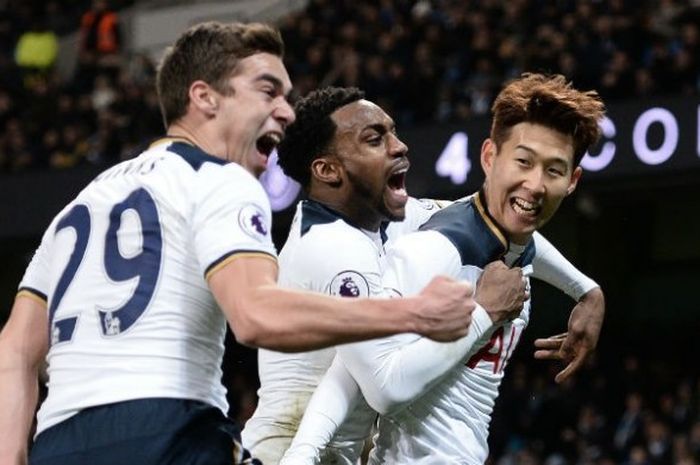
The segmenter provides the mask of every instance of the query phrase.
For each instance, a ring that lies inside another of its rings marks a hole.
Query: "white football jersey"
[[[410,464],[483,464],[488,456],[488,427],[505,366],[529,320],[530,304],[528,300],[518,318],[503,325],[494,327],[478,339],[463,365],[453,369],[426,393],[404,409],[382,417],[379,422],[379,430],[370,459],[371,464],[393,463]],[[400,238],[388,252],[388,263],[384,278],[385,285],[392,287],[403,295],[417,294],[434,275],[442,274],[476,283],[486,264],[502,258],[509,266],[526,266],[531,264],[535,254],[534,240],[524,247],[518,248],[507,241],[485,209],[480,194],[469,200],[457,202],[439,211],[416,233]]]
[[[38,433],[89,407],[140,398],[176,398],[200,400],[227,412],[221,367],[226,321],[207,285],[207,277],[240,254],[261,254],[274,260],[276,255],[270,234],[271,213],[267,197],[257,180],[240,166],[209,155],[195,147],[175,139],[163,139],[136,158],[114,166],[96,177],[51,223],[21,283],[19,290],[46,299],[49,319],[48,395],[38,414]]]
[[[357,398],[363,397],[380,412],[390,415],[426,393],[447,372],[460,363],[476,363],[473,357],[477,350],[493,350],[485,336],[494,337],[493,345],[503,345],[499,329],[495,329],[486,311],[477,306],[468,335],[450,344],[438,343],[410,334],[405,334],[339,346],[337,350],[342,361],[337,357],[311,399],[297,433],[282,462],[291,465],[328,463],[324,450],[348,412],[352,412]],[[506,240],[482,207],[478,210],[479,200],[473,205],[471,196],[460,200],[446,213],[436,213],[451,202],[421,201],[412,200],[412,206],[420,206],[419,212],[407,210],[407,220],[389,225],[389,253],[383,283],[397,293],[416,294],[434,274],[443,273],[475,281],[488,261],[502,259],[509,264],[523,265],[532,259],[535,270],[533,276],[538,274],[576,299],[597,285],[573,267],[547,240],[535,233],[533,242],[526,247],[511,245],[506,253]],[[461,457],[461,448],[457,446],[457,454],[450,454],[451,444],[446,445],[447,454],[434,453],[443,441],[455,442],[444,430],[434,435],[422,433],[414,455],[410,429],[405,436],[388,434],[380,438],[381,455],[373,460],[388,463],[412,463],[417,455],[429,463],[465,463],[451,461],[455,457]],[[508,346],[514,348],[517,338],[513,328],[524,327],[528,314],[526,308],[506,337]],[[439,230],[401,237],[416,228],[433,214],[437,217],[425,226]],[[391,453],[392,441],[397,438],[395,446],[406,448],[404,452]],[[482,352],[478,357],[495,358]],[[496,391],[492,390],[489,395],[495,400]],[[529,265],[524,272],[534,272]],[[473,257],[465,262],[463,257]],[[509,349],[505,358],[513,352]],[[499,362],[500,370],[505,365]]]
[[[308,290],[347,297],[377,296],[382,294],[381,276],[384,264],[384,243],[407,232],[414,231],[440,208],[434,201],[408,200],[406,221],[392,223],[375,233],[357,228],[338,213],[315,201],[303,201],[299,203],[287,241],[279,256],[279,285],[286,287]],[[312,394],[328,369],[336,353],[335,347],[308,352],[292,354],[260,349],[258,356],[260,383],[258,407],[242,432],[243,445],[266,465],[277,464],[291,443]],[[355,464],[363,444],[377,415],[361,400],[336,435],[333,441],[323,453],[323,463]]]

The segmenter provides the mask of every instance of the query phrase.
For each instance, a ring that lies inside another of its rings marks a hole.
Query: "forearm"
[[[338,347],[338,353],[360,387],[365,398],[370,406],[382,414],[392,413],[426,392],[442,377],[450,370],[469,356],[475,343],[479,339],[493,327],[492,320],[482,307],[478,306],[472,314],[472,321],[467,335],[452,343],[442,343],[411,335],[402,335],[347,345]]]
[[[291,445],[279,465],[297,465],[318,463],[320,451],[326,447],[360,395],[360,390],[357,384],[340,359],[336,357],[323,379],[315,391],[306,409],[302,420]]]
[[[13,360],[9,360],[12,350],[5,350],[4,346],[0,352],[0,439],[0,463],[17,465],[26,463],[27,457],[27,446],[32,425],[38,397],[37,371],[20,367]]]
[[[38,372],[48,350],[47,326],[45,303],[33,298],[17,296],[8,321],[0,334],[0,463],[17,465],[26,463],[28,442],[38,398]]]
[[[550,242],[537,232],[535,232],[534,236],[536,248],[536,254],[533,264],[533,277],[546,282],[559,289],[577,301],[581,299],[581,297],[594,288],[599,287],[597,283],[581,272],[560,253]]]
[[[249,345],[280,351],[307,351],[338,344],[385,336],[396,333],[416,331],[411,309],[419,306],[418,299],[355,299],[339,298],[269,286],[258,288],[248,303],[251,307],[249,311],[241,312],[247,319],[237,322],[235,333],[254,334],[254,339],[240,341]]]
[[[243,344],[280,351],[306,351],[344,343],[375,338],[402,332],[415,332],[440,340],[454,340],[466,334],[472,303],[471,296],[473,291],[469,283],[461,283],[442,276],[434,277],[418,296],[396,299],[341,298],[307,292],[276,287],[276,262],[259,258],[239,258],[209,276],[209,286],[232,328],[238,341]]]

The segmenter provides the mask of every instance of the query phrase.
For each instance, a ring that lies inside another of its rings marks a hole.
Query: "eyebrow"
[[[516,149],[522,149],[534,155],[538,155],[538,152],[531,148],[525,145],[519,144],[517,146],[516,144]],[[563,163],[564,165],[568,165],[568,161],[566,157],[562,156],[556,155],[553,161]]]
[[[362,129],[362,132],[365,132],[367,130],[373,130],[381,134],[384,134],[393,130],[395,130],[395,125],[392,120],[392,122],[388,125],[388,128],[386,124],[378,123],[371,124],[367,126]]]
[[[269,73],[264,73],[256,78],[256,81],[266,81],[273,85],[277,90],[281,91],[284,89],[284,85],[281,79],[274,75]],[[288,92],[284,93],[285,98],[289,98],[292,91],[291,87]]]

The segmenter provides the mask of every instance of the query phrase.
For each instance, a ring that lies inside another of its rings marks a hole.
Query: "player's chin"
[[[267,155],[256,150],[256,155],[251,167],[251,170],[257,179],[258,179],[267,168],[268,159],[269,157]]]
[[[510,239],[512,241],[519,244],[525,244],[531,238],[532,234],[536,231],[538,226],[537,223],[529,222],[516,221],[509,224],[504,225]]]
[[[401,221],[405,219],[406,213],[406,206],[407,200],[402,200],[398,199],[390,200],[385,198],[384,205],[384,216],[390,221]]]

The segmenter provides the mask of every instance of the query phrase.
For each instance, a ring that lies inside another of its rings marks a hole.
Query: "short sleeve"
[[[195,191],[191,228],[195,250],[203,275],[208,277],[238,255],[245,254],[263,255],[276,260],[276,252],[271,239],[271,211],[269,201],[262,187],[255,178],[238,165],[230,164],[222,166],[212,164],[202,168]]]
[[[18,295],[26,295],[40,300],[46,303],[48,298],[50,273],[49,252],[52,236],[51,232],[55,226],[52,224],[45,233],[39,246],[35,251],[33,256],[18,287]]]

